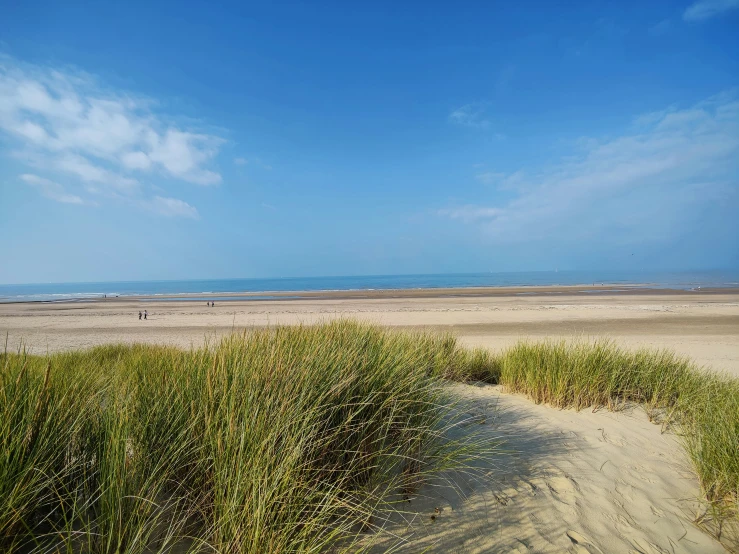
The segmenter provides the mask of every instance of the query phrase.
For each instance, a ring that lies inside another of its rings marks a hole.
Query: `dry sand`
[[[639,408],[622,412],[557,410],[534,404],[519,395],[506,394],[500,387],[455,385],[455,390],[467,400],[467,428],[483,438],[503,438],[502,453],[480,463],[478,475],[449,474],[424,486],[407,506],[406,522],[393,522],[385,528],[401,539],[399,552],[417,554],[425,551],[471,553],[510,552],[638,553],[649,554],[726,552],[722,545],[691,523],[699,512],[697,483],[674,435],[662,434],[660,426],[651,423]],[[379,553],[400,541],[386,538],[375,549]]]
[[[585,552],[698,553],[723,552],[723,547],[693,524],[697,512],[698,484],[675,437],[649,422],[641,409],[621,413],[555,410],[501,391],[499,387],[459,386],[455,388],[467,401],[474,432],[505,437],[508,454],[496,456],[481,465],[482,477],[451,476],[457,488],[426,485],[409,505],[411,525],[397,522],[390,527],[400,535],[413,538],[401,551],[417,553],[430,546],[432,552]],[[397,327],[452,331],[463,343],[501,348],[523,338],[608,337],[627,347],[669,347],[711,368],[739,375],[739,291],[689,293],[664,291],[593,292],[593,287],[449,291],[395,291],[367,293],[300,294],[302,299],[217,301],[215,307],[207,307],[204,301],[154,302],[144,298],[56,304],[0,304],[0,331],[14,348],[23,339],[34,352],[57,351],[113,342],[149,342],[191,346],[245,327],[316,322],[339,317],[349,317]],[[138,321],[138,311],[148,309],[149,320]]]
[[[604,290],[590,287],[528,287],[515,289],[472,289],[425,291],[388,291],[337,293],[297,293],[307,297],[299,300],[255,300],[219,301],[211,308],[203,301],[152,301],[148,299],[111,299],[91,302],[0,304],[0,334],[8,333],[10,345],[15,347],[22,339],[36,352],[57,351],[113,342],[149,342],[173,344],[186,347],[202,344],[207,337],[217,337],[243,327],[316,322],[339,317],[350,317],[392,326],[451,331],[465,344],[501,348],[523,338],[609,337],[628,347],[646,346],[671,348],[715,370],[725,370],[739,375],[739,291],[690,293],[665,291],[640,291],[603,294],[577,291]],[[149,310],[148,321],[138,321],[138,310]]]

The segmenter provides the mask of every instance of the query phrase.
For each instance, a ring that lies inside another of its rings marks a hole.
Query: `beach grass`
[[[447,374],[457,350],[454,340],[427,334],[389,332],[377,327],[345,321],[315,326],[281,327],[233,335],[216,345],[188,351],[158,346],[108,346],[44,357],[17,352],[3,354],[0,363],[0,552],[130,553],[171,552],[277,553],[281,552],[358,551],[371,546],[371,541],[356,542],[363,532],[380,529],[384,515],[407,506],[402,495],[414,493],[426,477],[474,458],[485,445],[445,439],[456,417],[440,376]]]
[[[700,518],[717,537],[739,520],[739,380],[699,369],[692,362],[666,351],[628,351],[610,342],[522,342],[502,352],[462,348],[452,336],[390,330],[347,320],[312,326],[278,327],[235,334],[219,343],[188,351],[160,346],[116,345],[44,356],[5,352],[0,359],[0,551],[89,553],[208,552],[358,552],[372,545],[367,531],[380,532],[387,514],[404,509],[404,500],[427,479],[450,467],[463,467],[477,456],[493,456],[497,445],[451,440],[448,432],[458,419],[445,381],[496,383],[558,408],[643,406],[650,418],[680,437],[701,483],[706,509]]]

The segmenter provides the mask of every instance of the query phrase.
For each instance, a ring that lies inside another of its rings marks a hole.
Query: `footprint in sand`
[[[568,530],[566,533],[567,536],[573,544],[572,550],[578,554],[603,554],[601,550],[597,547],[586,537],[572,530]]]

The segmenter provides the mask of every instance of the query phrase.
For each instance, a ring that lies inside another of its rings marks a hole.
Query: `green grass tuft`
[[[454,365],[457,348],[453,338],[390,332],[377,327],[344,321],[319,326],[281,327],[231,336],[214,347],[189,351],[153,346],[108,346],[44,357],[5,353],[0,359],[0,550],[79,553],[210,552],[239,553],[319,552],[331,546],[337,551],[359,551],[358,533],[381,525],[380,515],[399,508],[399,493],[414,491],[425,476],[463,462],[469,446],[443,440],[452,414],[441,376],[460,377],[466,368]]]
[[[604,406],[614,410],[638,402],[652,419],[679,434],[700,480],[708,509],[703,520],[717,536],[739,521],[739,380],[700,370],[690,361],[665,351],[626,351],[610,343],[520,343],[501,353],[460,348],[452,336],[390,331],[371,325],[342,321],[316,326],[280,327],[234,335],[214,346],[186,351],[168,347],[115,345],[44,357],[7,353],[0,355],[0,551],[124,554],[159,552],[222,552],[226,553],[360,551],[372,543],[358,540],[362,532],[382,527],[382,515],[399,509],[399,493],[416,491],[426,476],[471,461],[480,445],[447,441],[454,410],[443,381],[496,383],[562,409]]]

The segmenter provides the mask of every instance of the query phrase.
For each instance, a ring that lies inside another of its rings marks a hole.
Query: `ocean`
[[[416,275],[385,275],[330,277],[222,279],[67,283],[16,284],[0,285],[0,302],[57,301],[81,301],[108,296],[154,296],[186,294],[189,301],[192,295],[222,295],[214,299],[228,300],[228,293],[252,292],[329,291],[480,287],[606,284],[615,285],[644,285],[654,288],[694,289],[700,287],[739,287],[739,270],[727,271],[675,272],[631,271],[563,271]],[[268,293],[251,299],[269,299]]]

